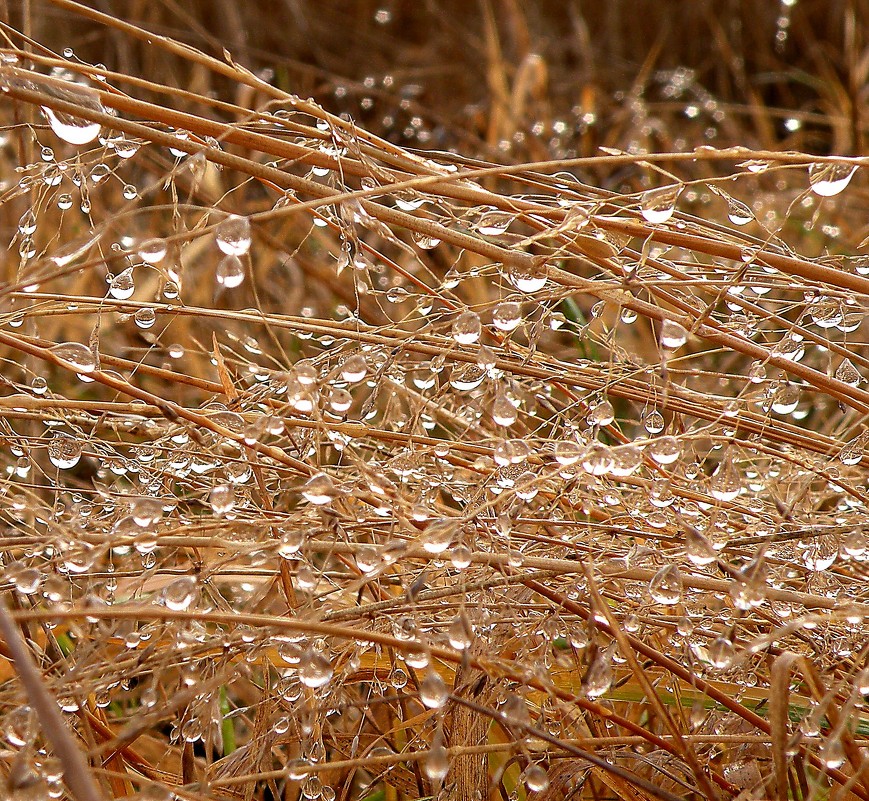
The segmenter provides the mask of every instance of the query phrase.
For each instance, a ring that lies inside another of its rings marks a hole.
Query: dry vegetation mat
[[[720,109],[696,92],[683,121],[701,135],[656,152],[651,118],[637,121],[637,144],[564,152],[557,124],[534,144],[513,125],[544,81],[546,63],[537,55],[509,75],[476,144],[436,150],[413,117],[401,137],[334,112],[235,61],[68,0],[44,5],[149,54],[154,71],[114,70],[50,48],[5,23],[0,58],[3,134],[0,200],[6,242],[0,300],[2,483],[0,487],[0,765],[7,799],[55,798],[408,800],[413,799],[869,799],[867,447],[869,353],[864,345],[868,274],[862,159],[702,140]],[[675,71],[663,95],[675,104],[691,77]],[[189,70],[190,82],[162,80],[161,59]],[[593,126],[595,114],[581,106],[571,126]]]

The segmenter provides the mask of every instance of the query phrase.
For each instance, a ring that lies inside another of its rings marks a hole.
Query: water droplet
[[[710,645],[707,653],[708,659],[711,665],[719,669],[728,669],[732,665],[735,658],[735,649],[731,640],[725,637],[717,637]]]
[[[800,390],[798,385],[787,382],[783,382],[776,390],[773,396],[771,406],[772,411],[778,414],[786,415],[790,414],[797,408],[800,397]]]
[[[854,387],[858,386],[862,379],[859,372],[849,358],[845,358],[838,367],[835,372],[835,378],[842,382]]]
[[[420,536],[420,542],[424,550],[432,554],[439,554],[444,552],[452,543],[458,530],[458,522],[451,518],[437,518],[428,522],[427,526]]]
[[[598,476],[607,475],[612,469],[614,465],[614,458],[612,449],[603,443],[597,442],[593,442],[585,452],[581,460],[581,466],[583,470],[591,475]]]
[[[54,466],[60,469],[69,469],[75,467],[78,463],[82,454],[83,447],[81,442],[77,439],[67,434],[56,432],[53,437],[48,446],[48,453],[49,459]]]
[[[856,165],[837,163],[815,163],[809,167],[809,180],[812,192],[823,197],[829,197],[837,195],[846,188],[857,169]]]
[[[130,267],[113,277],[109,286],[109,293],[113,298],[121,300],[129,299],[135,293],[135,284],[133,274],[133,268]]]
[[[145,308],[138,309],[134,315],[134,321],[137,327],[141,329],[150,329],[156,323],[156,313],[153,308],[145,307]]]
[[[323,473],[318,473],[310,478],[303,486],[301,492],[302,496],[309,502],[316,505],[325,505],[330,503],[337,497],[338,492],[331,477]]]
[[[587,697],[593,699],[602,696],[609,690],[612,680],[612,670],[609,657],[605,651],[601,651],[595,658],[588,670],[583,682],[582,689]]]
[[[612,405],[608,400],[604,399],[591,409],[588,416],[589,424],[604,427],[609,425],[614,422],[615,414],[614,409]]]
[[[328,658],[319,651],[312,649],[307,649],[300,659],[298,670],[298,676],[301,683],[310,688],[319,688],[325,686],[332,678],[334,670]]]
[[[477,232],[485,236],[498,236],[506,232],[513,217],[508,213],[497,211],[492,211],[484,214],[480,217],[476,227]]]
[[[245,280],[245,268],[243,263],[239,257],[235,255],[226,255],[218,264],[216,270],[216,279],[217,283],[227,289],[231,289],[239,286]]]
[[[97,363],[96,359],[92,351],[86,346],[80,343],[70,342],[66,342],[53,346],[50,350],[64,365],[74,370],[78,373],[85,374],[91,373],[96,369]]]
[[[209,494],[209,504],[214,514],[221,517],[226,515],[234,509],[236,501],[234,487],[230,484],[221,484],[213,487]]]
[[[710,481],[710,495],[720,501],[727,502],[734,500],[740,493],[742,489],[742,479],[731,458],[727,456],[717,467]]]
[[[531,764],[525,772],[525,784],[529,791],[536,792],[544,792],[549,786],[549,779],[547,771],[539,764]]]
[[[349,383],[357,383],[363,380],[367,374],[368,368],[367,363],[364,357],[360,355],[350,355],[344,362],[341,367],[341,378]]]
[[[671,464],[679,459],[682,453],[682,447],[678,439],[672,436],[666,436],[655,439],[651,442],[648,448],[649,455],[656,463],[664,465]]]
[[[215,230],[215,239],[220,250],[228,256],[242,256],[248,252],[251,242],[251,231],[250,222],[247,217],[231,214],[218,224]]]
[[[649,584],[649,593],[654,602],[664,605],[675,605],[681,602],[682,596],[682,577],[677,565],[669,564],[660,569],[651,580]]]
[[[150,238],[141,242],[138,247],[138,256],[145,262],[149,264],[156,264],[163,260],[167,252],[167,246],[165,240],[158,238]]]
[[[419,684],[420,699],[427,708],[434,709],[442,708],[448,699],[448,692],[442,677],[430,666],[425,676]]]
[[[499,392],[496,396],[492,406],[491,412],[494,422],[498,425],[506,427],[513,425],[517,418],[518,413],[516,407],[506,392]]]
[[[661,347],[667,350],[675,350],[683,346],[687,340],[688,333],[684,327],[677,322],[667,319],[662,322],[660,337]]]
[[[182,576],[169,584],[164,588],[161,595],[162,603],[169,609],[173,611],[183,611],[189,608],[194,601],[198,592],[198,587],[196,578],[192,576]]]
[[[443,781],[449,772],[450,762],[447,750],[441,742],[436,742],[432,746],[424,763],[424,768],[426,775],[430,781],[438,783]]]
[[[547,279],[543,273],[518,265],[511,265],[507,271],[507,278],[516,289],[522,292],[531,294],[539,291],[546,285]]]
[[[452,336],[456,343],[461,344],[471,344],[475,342],[479,339],[482,329],[479,316],[474,311],[466,311],[459,315],[453,323],[452,330]]]
[[[746,204],[730,197],[727,201],[727,212],[728,218],[733,225],[741,226],[747,224],[755,219],[753,212]]]
[[[42,110],[53,132],[61,139],[72,145],[85,145],[95,140],[100,135],[101,127],[99,123],[92,122],[61,112],[56,111],[46,106]],[[105,112],[102,107],[95,99],[93,108]]]
[[[647,432],[651,434],[658,434],[664,429],[665,423],[663,415],[658,411],[653,409],[644,417],[643,424]]]
[[[492,322],[497,329],[507,332],[511,331],[518,327],[522,322],[521,307],[519,303],[508,301],[497,304],[492,313]]]
[[[675,210],[675,206],[682,189],[681,185],[677,184],[645,192],[641,199],[641,214],[646,221],[653,224],[661,224],[668,221],[672,216]]]

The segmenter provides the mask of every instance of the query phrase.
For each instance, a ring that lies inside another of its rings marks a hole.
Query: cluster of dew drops
[[[67,713],[81,709],[83,681],[94,682],[98,707],[131,698],[145,711],[159,705],[161,681],[172,681],[191,698],[170,734],[174,742],[222,744],[227,711],[212,679],[236,671],[254,687],[263,670],[273,673],[271,738],[300,743],[287,774],[309,799],[336,797],[311,768],[330,754],[325,730],[359,731],[365,705],[374,697],[407,692],[431,713],[426,775],[440,783],[450,770],[441,726],[450,691],[432,647],[482,654],[520,632],[525,643],[518,655],[535,679],[571,672],[583,675],[580,691],[591,700],[606,698],[626,659],[590,620],[512,602],[509,578],[538,558],[574,559],[596,565],[596,583],[625,601],[616,611],[627,634],[658,632],[668,654],[690,662],[697,675],[731,681],[745,692],[763,682],[763,649],[793,631],[825,641],[830,662],[855,658],[866,636],[860,609],[827,618],[767,596],[767,589],[800,586],[817,595],[845,599],[850,585],[828,569],[866,562],[861,503],[843,495],[824,519],[830,534],[786,530],[769,496],[771,481],[807,480],[808,471],[728,445],[730,406],[712,433],[679,432],[652,400],[635,409],[599,387],[567,402],[558,380],[569,369],[613,383],[628,373],[657,374],[610,348],[603,360],[588,353],[637,326],[626,308],[612,320],[602,301],[584,312],[571,305],[546,273],[498,265],[449,269],[428,294],[390,273],[377,257],[390,240],[360,203],[318,210],[312,227],[333,236],[336,281],[348,268],[361,309],[337,303],[332,315],[304,305],[294,316],[297,359],[269,358],[267,339],[243,333],[231,320],[222,331],[243,384],[237,403],[206,402],[198,409],[214,426],[196,431],[179,421],[131,413],[112,422],[112,437],[99,434],[104,421],[58,414],[45,421],[46,435],[11,434],[3,514],[10,532],[28,540],[4,555],[3,578],[28,604],[91,610],[79,625],[53,626],[64,645],[92,633],[121,642],[116,667],[84,661],[76,679],[58,679],[55,691]],[[61,162],[46,143],[40,162],[25,169],[19,186],[42,200],[22,217],[16,239],[27,290],[58,289],[39,269],[70,268],[88,253],[103,224],[88,194],[110,178],[131,210],[144,198],[123,173],[147,147],[45,107],[45,120],[71,158]],[[171,264],[172,236],[123,236],[111,246],[123,268],[106,275],[105,300],[144,337],[169,320],[185,289],[183,270]],[[739,262],[708,265],[686,253],[657,249],[652,256],[724,287],[722,310],[752,334],[747,302],[777,310],[792,303],[784,277],[766,268],[755,240],[747,240]],[[269,583],[286,569],[300,620],[340,618],[387,633],[404,644],[392,661],[362,636],[352,642],[245,624],[244,611],[282,614]],[[520,242],[521,216],[493,207],[462,208],[414,191],[390,198],[396,208],[507,246]],[[797,425],[808,413],[803,386],[757,361],[723,389],[739,407]],[[220,211],[208,225],[217,255],[212,283],[231,297],[256,272],[255,217]],[[704,197],[680,184],[647,191],[622,208],[650,225],[678,225],[677,203],[724,203],[726,219],[738,229],[759,224],[758,210],[713,183]],[[64,397],[60,375],[88,385],[107,369],[90,341],[64,341],[50,347],[55,373],[30,376],[23,389],[39,399]],[[636,260],[625,242],[593,229],[597,204],[566,174],[537,202],[574,217],[576,228],[605,242],[628,274]],[[852,299],[811,286],[801,290],[805,325],[848,338],[862,323],[862,308]],[[50,196],[61,213],[72,211],[71,182],[95,236],[38,250],[40,217]],[[113,622],[110,610],[127,604],[155,606],[174,613],[235,610],[239,625],[216,627],[194,620]],[[353,616],[358,586],[387,577],[407,596],[406,610],[363,619]],[[773,539],[777,533],[793,535],[762,552],[740,550],[728,593],[702,592],[690,577],[714,574],[732,541]],[[533,720],[519,685],[503,681],[489,702],[518,739]],[[846,189],[856,167],[825,161],[809,168],[810,198],[833,198]],[[654,348],[673,372],[696,344],[689,330],[669,319],[661,325]],[[361,301],[371,299],[420,350],[378,344],[377,329],[362,320]],[[2,734],[17,749],[34,742],[37,719],[26,703],[6,711]],[[791,361],[812,363],[814,350],[790,331],[755,331]],[[192,352],[218,366],[203,344],[146,339],[179,372]],[[203,527],[216,538],[212,561],[194,562],[183,545],[163,544]],[[552,580],[567,600],[587,605],[589,588],[581,570]],[[346,134],[316,123],[320,136],[303,141],[325,153],[346,152]],[[432,276],[428,255],[445,245],[429,234],[409,237],[424,276]],[[837,473],[860,464],[865,442],[857,435],[833,459]],[[148,270],[159,276],[160,296],[128,308]],[[817,703],[806,713],[797,736],[818,737],[826,707]],[[522,778],[530,790],[544,790],[548,781],[545,766],[528,760]],[[691,725],[701,732],[725,725],[701,704],[692,709]],[[864,379],[847,357],[828,372],[855,388]],[[838,735],[821,746],[826,766],[839,767],[845,759]],[[869,691],[869,670],[852,676],[854,708]],[[311,468],[303,475],[261,448],[276,448]],[[176,164],[201,172],[202,161],[180,149],[170,153]],[[344,686],[365,661],[375,664],[372,681]],[[463,290],[482,281],[491,289],[473,304]],[[428,602],[426,593],[456,587],[444,604]],[[52,492],[50,504],[41,499],[34,462]],[[305,177],[338,184],[330,170],[313,169]],[[748,161],[746,175],[764,175],[773,165]],[[44,760],[39,774],[55,788],[53,761]],[[538,722],[555,712],[544,699],[533,712]],[[869,275],[869,261],[854,258],[847,268]],[[346,335],[347,326],[373,334],[365,340]],[[86,90],[73,90],[81,103],[98,103]],[[772,626],[753,614],[760,606],[771,613]],[[7,318],[12,330],[22,327],[23,312]],[[651,577],[631,578],[632,570],[652,567]],[[643,266],[637,279],[662,277]],[[86,147],[99,154],[86,171]],[[167,647],[138,658],[154,642]]]

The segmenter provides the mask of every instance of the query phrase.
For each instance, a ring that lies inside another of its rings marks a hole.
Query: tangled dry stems
[[[509,166],[399,146],[240,67],[66,0],[52,2],[250,90],[247,106],[57,56],[7,28],[0,79],[10,118],[5,157],[22,159],[1,200],[20,210],[2,293],[4,484],[5,681],[0,698],[9,794],[61,791],[61,774],[75,797],[106,797],[473,798],[651,797],[869,797],[866,540],[864,303],[869,293],[869,259],[839,246],[860,226],[845,198],[862,186],[861,160],[739,147],[660,153],[618,151]],[[583,170],[624,168],[643,173],[641,192],[605,190],[579,180]],[[59,704],[68,726],[51,725],[51,705]]]

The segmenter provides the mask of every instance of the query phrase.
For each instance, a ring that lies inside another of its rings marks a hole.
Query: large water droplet
[[[740,494],[742,487],[741,477],[731,458],[727,456],[718,466],[710,481],[710,494],[719,501],[728,502],[733,500]]]
[[[76,466],[79,461],[83,450],[82,443],[77,439],[67,434],[57,432],[53,437],[48,446],[48,455],[51,462],[54,466],[60,469],[69,469]]]
[[[420,699],[427,708],[434,709],[443,707],[448,698],[448,692],[445,684],[442,678],[433,668],[429,668],[425,676],[419,685]]]
[[[682,596],[682,577],[677,565],[669,564],[660,569],[651,580],[649,586],[649,593],[654,602],[664,605],[675,605],[681,602]]]
[[[482,329],[479,316],[474,311],[466,311],[459,315],[455,320],[452,327],[452,336],[456,343],[461,344],[471,344],[475,342],[479,339]]]
[[[684,327],[677,322],[667,319],[662,322],[660,337],[661,347],[666,350],[676,350],[684,345],[687,340],[688,333]]]
[[[675,210],[675,206],[682,188],[679,184],[667,186],[659,189],[650,190],[643,194],[641,201],[641,214],[646,221],[653,224],[661,224],[668,221],[672,216]]]
[[[859,385],[862,379],[861,375],[849,358],[845,358],[838,367],[835,372],[835,378],[851,386],[855,387]]]
[[[124,270],[113,278],[109,286],[109,294],[114,298],[120,300],[125,300],[130,298],[135,292],[135,284],[133,274],[133,268],[131,267]]]
[[[93,372],[96,368],[97,364],[96,359],[92,351],[84,344],[72,342],[66,342],[53,346],[50,350],[64,365],[76,371],[77,373],[86,374]]]
[[[309,502],[316,505],[325,505],[330,503],[337,496],[338,492],[331,477],[323,473],[318,473],[310,478],[303,486],[301,492],[303,497]]]
[[[84,145],[93,141],[100,135],[101,127],[99,123],[92,122],[61,112],[56,111],[48,107],[41,108],[53,132],[60,138],[72,145]]]
[[[520,325],[522,320],[520,304],[512,301],[505,301],[497,305],[492,312],[492,321],[495,327],[502,331],[508,332],[513,330]]]
[[[812,191],[819,196],[828,197],[837,195],[848,185],[857,167],[851,164],[831,163],[815,163],[809,167],[809,180]]]
[[[231,214],[218,224],[215,230],[215,239],[219,249],[228,256],[241,256],[248,252],[251,242],[251,231],[249,218],[243,216]]]
[[[331,662],[319,651],[312,649],[308,649],[299,660],[298,675],[301,683],[310,688],[317,688],[322,687],[329,683],[333,675],[333,668]]]
[[[216,270],[216,279],[217,283],[227,289],[231,289],[239,286],[245,280],[245,268],[243,263],[239,257],[235,255],[226,255],[218,264]]]
[[[582,689],[587,697],[593,699],[602,696],[609,690],[612,680],[612,670],[609,657],[605,652],[600,652],[590,666],[583,682]]]
[[[161,596],[163,604],[169,609],[175,611],[183,611],[189,608],[193,602],[198,592],[198,587],[196,578],[191,576],[182,576],[172,582],[163,589]]]
[[[507,269],[507,278],[514,287],[520,291],[526,293],[534,293],[539,291],[546,285],[547,279],[544,273],[517,265],[513,265]]]

